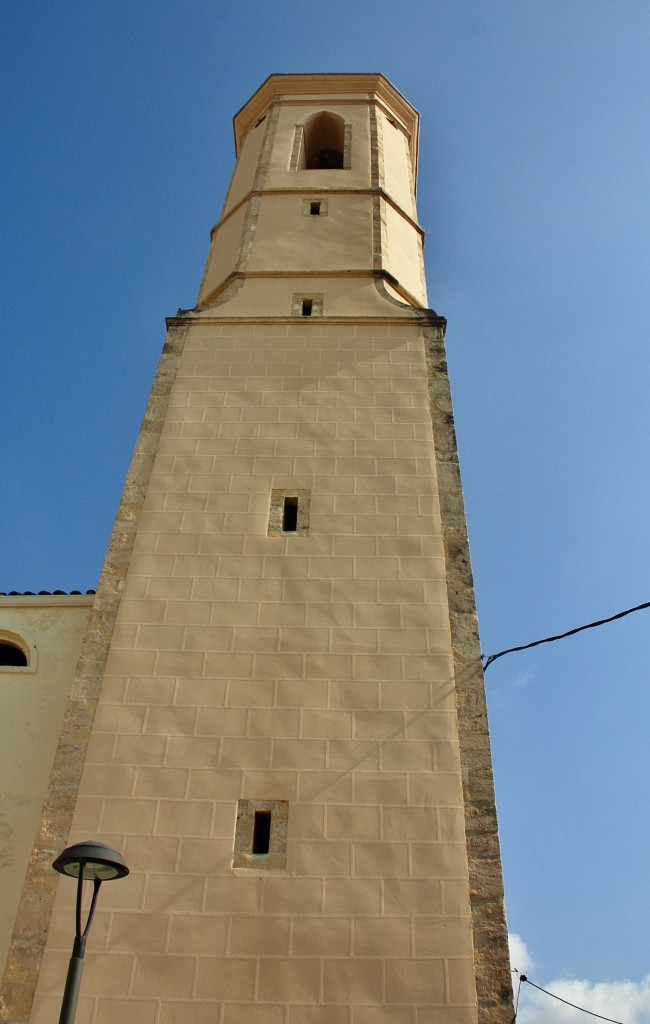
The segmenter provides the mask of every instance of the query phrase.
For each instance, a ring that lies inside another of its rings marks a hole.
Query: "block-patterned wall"
[[[273,325],[194,323],[188,334],[137,534],[89,746],[70,841],[96,834],[122,851],[132,871],[128,879],[104,886],[87,956],[78,1024],[215,1024],[326,1024],[471,1024],[476,1018],[468,876],[449,619],[423,336],[417,324],[349,325],[305,321]],[[264,873],[232,868],[238,799],[289,801],[286,869]],[[74,885],[59,887],[32,1020],[48,1022],[58,1006],[67,964]],[[309,537],[267,536],[271,490],[311,491]]]

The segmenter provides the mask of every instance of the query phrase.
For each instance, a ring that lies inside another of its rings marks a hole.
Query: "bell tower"
[[[25,891],[10,961],[9,1021],[51,1021],[65,980],[74,893],[49,881],[49,861],[63,846],[92,836],[120,850],[132,872],[127,880],[101,893],[79,1005],[81,1021],[137,1024],[510,1024],[512,1007],[490,754],[469,556],[444,351],[445,320],[428,308],[415,195],[419,115],[380,74],[271,75],[234,118],[236,167],[212,241],[196,306],[168,320],[168,337],[116,521],[71,697]],[[19,969],[25,944],[34,952],[52,916],[31,1018],[28,1012],[36,973]]]
[[[414,187],[419,125],[417,113],[382,76],[272,76],[234,118],[237,163],[219,222],[212,232],[212,243],[196,309],[203,310],[228,303],[231,315],[340,317],[384,315],[406,305],[411,309],[427,306],[422,257],[422,231],[417,222]],[[311,91],[323,87],[321,98]]]

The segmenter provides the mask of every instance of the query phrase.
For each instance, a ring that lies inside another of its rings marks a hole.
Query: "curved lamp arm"
[[[100,843],[89,841],[76,844],[62,852],[52,865],[60,873],[77,879],[75,936],[72,953],[69,964],[60,1015],[59,1024],[73,1024],[76,1010],[82,974],[86,941],[92,922],[100,886],[103,881],[124,877],[130,872],[119,853]],[[82,931],[81,917],[84,879],[93,880],[93,893],[86,923]]]

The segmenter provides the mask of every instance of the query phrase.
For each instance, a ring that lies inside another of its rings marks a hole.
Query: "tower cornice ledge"
[[[321,316],[307,320],[293,316],[270,317],[266,316],[218,316],[210,315],[210,310],[179,310],[175,316],[166,317],[165,322],[168,329],[187,326],[199,320],[204,323],[262,324],[266,323],[295,325],[299,323],[305,325],[307,330],[309,324],[340,324],[344,325],[355,324],[384,324],[401,327],[415,323],[445,329],[447,322],[446,318],[437,314],[434,310],[422,307],[413,310],[413,319],[400,316],[360,316],[356,315],[344,316]]]
[[[231,289],[233,285],[240,289],[247,281],[262,280],[275,280],[294,279],[319,281],[329,279],[348,279],[353,278],[373,280],[383,297],[396,304],[408,315],[413,311],[417,312],[428,307],[420,306],[416,298],[388,271],[382,268],[373,269],[357,268],[343,269],[339,268],[330,270],[294,270],[241,272],[233,271],[216,289],[194,308],[194,312],[201,313],[233,297]],[[386,283],[398,293],[399,298],[387,294],[385,288]],[[357,313],[356,315],[373,317],[371,313]]]

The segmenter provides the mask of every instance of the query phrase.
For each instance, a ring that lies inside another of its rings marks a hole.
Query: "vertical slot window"
[[[285,869],[286,863],[288,818],[289,805],[286,800],[261,800],[241,799],[237,805],[237,817],[232,865],[233,869],[247,869],[257,874]]]
[[[298,317],[321,317],[323,314],[323,293],[294,293],[292,298],[291,315]]]
[[[298,498],[294,496],[288,496],[284,498],[282,528],[283,532],[295,532],[297,529],[298,513]]]
[[[252,851],[252,854],[257,856],[265,855],[269,854],[271,830],[272,816],[272,811],[255,811]]]
[[[268,536],[277,538],[286,537],[305,537],[309,535],[310,517],[310,491],[305,489],[272,489],[269,512]]]
[[[313,217],[317,216],[320,217],[327,216],[328,212],[328,199],[314,199],[304,198],[302,202],[302,212],[304,216]]]

